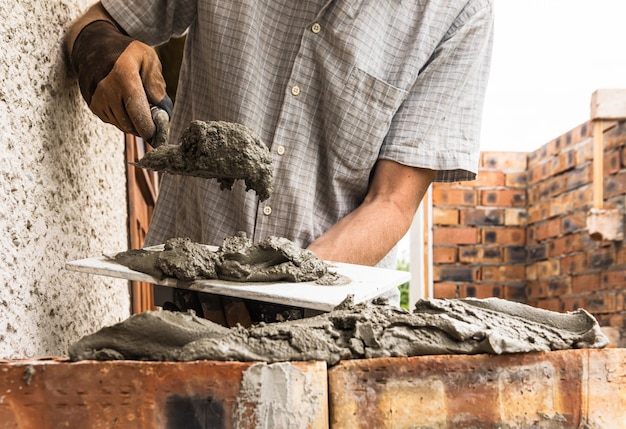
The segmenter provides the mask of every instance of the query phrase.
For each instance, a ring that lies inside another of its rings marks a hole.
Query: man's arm
[[[332,261],[375,266],[408,231],[416,211],[429,186],[434,179],[437,171],[406,166],[390,160],[378,160],[368,192],[362,204],[316,239],[308,248],[321,258]]]

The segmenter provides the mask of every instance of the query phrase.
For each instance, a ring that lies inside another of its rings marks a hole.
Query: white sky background
[[[626,88],[626,0],[495,0],[495,28],[494,49],[490,79],[487,91],[482,128],[481,151],[533,151],[589,119],[591,95],[596,89],[613,88]]]

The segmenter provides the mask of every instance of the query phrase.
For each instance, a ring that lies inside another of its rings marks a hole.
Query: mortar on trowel
[[[231,189],[236,180],[245,180],[246,190],[254,189],[261,201],[268,199],[273,189],[273,166],[270,151],[255,132],[244,125],[222,121],[192,121],[182,134],[179,144],[168,144],[169,116],[166,111],[158,107],[152,107],[151,112],[156,128],[155,134],[149,142],[155,148],[136,163],[130,163],[137,167],[179,175],[193,176],[208,179],[217,179],[223,189]]]

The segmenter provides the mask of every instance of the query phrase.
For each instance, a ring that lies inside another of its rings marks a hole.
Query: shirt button
[[[265,206],[263,209],[263,213],[268,216],[272,213],[272,210],[270,206]]]
[[[299,86],[295,85],[297,86],[293,86],[291,90],[292,95],[296,96],[300,94],[301,91]]]
[[[283,155],[285,152],[285,147],[281,145],[277,147],[277,152],[279,155]]]
[[[318,34],[321,30],[321,25],[318,23],[314,23],[311,28],[311,31],[316,34]]]

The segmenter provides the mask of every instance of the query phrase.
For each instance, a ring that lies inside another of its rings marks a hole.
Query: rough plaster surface
[[[20,0],[16,2],[0,2],[0,35],[2,46],[0,52],[0,253],[0,358],[18,358],[62,354],[70,343],[97,328],[119,321],[129,316],[128,282],[65,271],[64,262],[127,247],[127,211],[123,137],[120,132],[98,120],[87,108],[73,79],[68,74],[61,49],[61,40],[70,21],[89,6],[91,1],[54,1]]]

